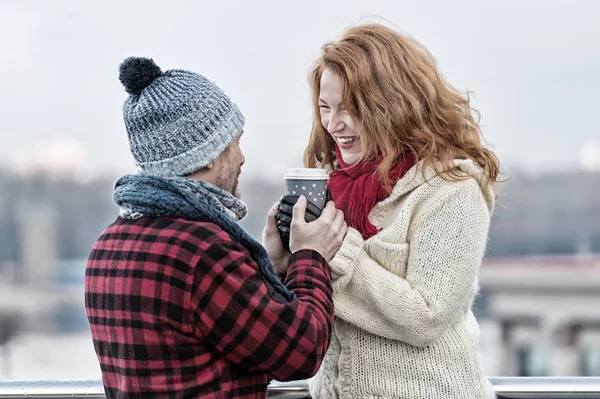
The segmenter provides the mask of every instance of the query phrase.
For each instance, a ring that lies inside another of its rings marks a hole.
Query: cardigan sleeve
[[[356,230],[349,233],[341,249],[330,263],[333,279],[335,313],[338,317],[371,333],[391,339],[400,340],[415,346],[427,346],[436,340],[463,315],[477,289],[477,273],[485,251],[490,215],[479,185],[473,178],[462,181],[442,181],[428,188],[429,192],[416,210],[411,222],[408,238],[409,249],[406,278],[402,278],[379,265],[364,249],[364,242]]]

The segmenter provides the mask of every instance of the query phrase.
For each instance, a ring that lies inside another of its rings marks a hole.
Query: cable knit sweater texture
[[[428,168],[424,176],[417,164],[396,184],[390,196],[376,205],[369,215],[371,222],[382,230],[375,236],[365,241],[357,230],[350,229],[340,249],[330,264],[334,283],[335,327],[330,347],[318,373],[310,382],[311,396],[321,399],[341,398],[486,399],[494,397],[493,390],[483,371],[479,347],[479,328],[470,307],[478,290],[478,272],[485,250],[490,219],[495,200],[494,191],[485,183],[483,170],[470,160],[454,160],[454,170],[467,178],[459,181],[447,181]]]

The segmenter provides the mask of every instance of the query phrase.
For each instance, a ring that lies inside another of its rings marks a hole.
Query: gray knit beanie
[[[120,66],[119,79],[130,96],[124,101],[123,112],[131,152],[142,174],[164,176],[183,176],[201,169],[216,159],[229,145],[242,130],[244,125],[244,118],[237,106],[225,94],[219,87],[201,75],[186,70],[169,70],[164,72],[149,58],[131,57],[124,60]]]

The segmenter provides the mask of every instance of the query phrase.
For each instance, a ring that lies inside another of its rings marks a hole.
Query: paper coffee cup
[[[328,175],[325,169],[311,168],[292,168],[286,170],[284,177],[287,195],[304,195],[306,198],[320,209],[323,209],[326,203],[326,195]]]

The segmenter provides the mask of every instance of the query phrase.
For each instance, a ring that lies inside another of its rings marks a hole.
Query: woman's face
[[[342,102],[343,84],[339,76],[327,68],[323,72],[320,83],[320,88],[319,103],[321,124],[333,138],[340,150],[343,161],[350,166],[354,165],[358,162],[363,150],[363,145],[355,129],[355,124]]]

